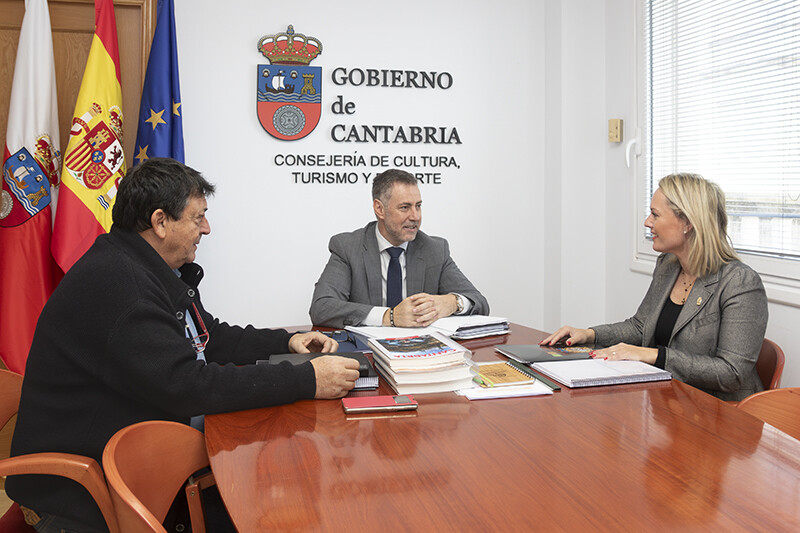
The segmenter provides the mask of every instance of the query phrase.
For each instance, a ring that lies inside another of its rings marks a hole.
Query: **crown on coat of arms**
[[[318,39],[295,32],[293,25],[289,25],[286,31],[273,35],[265,35],[258,40],[258,50],[273,64],[282,64],[287,65],[298,64],[307,65],[322,52],[322,44]]]

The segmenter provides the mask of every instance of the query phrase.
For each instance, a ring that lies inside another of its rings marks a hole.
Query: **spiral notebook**
[[[483,387],[497,387],[518,385],[534,383],[537,381],[534,376],[523,371],[506,361],[501,362],[474,363],[474,369],[478,374],[476,381]]]
[[[504,362],[474,363],[473,370],[477,375],[474,380],[478,385],[471,388],[458,390],[456,393],[471,400],[518,397],[525,396],[552,395],[554,388],[543,382],[541,377],[534,377],[533,372],[515,362],[507,361]]]
[[[623,384],[655,381],[670,380],[672,376],[669,372],[643,362],[630,360],[612,361],[596,359],[589,359],[585,360],[556,361],[533,363],[532,368],[570,388]]]

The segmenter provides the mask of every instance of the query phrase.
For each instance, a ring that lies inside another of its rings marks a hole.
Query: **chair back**
[[[13,416],[17,413],[20,399],[23,376],[10,371],[0,369],[0,428],[4,427]]]
[[[760,353],[756,363],[756,368],[765,390],[778,389],[785,362],[785,356],[783,350],[774,342],[768,339],[764,339]]]
[[[50,452],[42,452],[10,457],[0,460],[0,476],[32,474],[42,474],[55,475],[71,479],[82,485],[90,494],[98,506],[111,533],[119,533],[116,517],[104,475],[98,463],[92,458],[73,454]],[[0,427],[5,426],[18,411],[23,377],[10,371],[0,369]],[[24,529],[18,520],[21,514],[18,506],[14,505],[8,510],[9,517],[4,516],[0,521],[3,527],[2,531],[34,531],[26,523]]]
[[[122,532],[166,532],[162,524],[173,501],[190,476],[197,471],[209,466],[204,437],[200,432],[186,425],[173,422],[156,420],[137,423],[120,430],[108,441],[103,454],[103,466]]]
[[[760,392],[747,397],[740,402],[737,407],[799,440],[800,440],[800,387],[794,388],[780,388]]]

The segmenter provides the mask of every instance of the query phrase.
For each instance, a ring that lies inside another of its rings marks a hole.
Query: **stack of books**
[[[469,363],[471,352],[438,332],[433,333],[391,338],[369,338],[369,344],[373,351],[373,357],[377,371],[398,394],[414,394],[455,391],[472,385],[472,374]]]

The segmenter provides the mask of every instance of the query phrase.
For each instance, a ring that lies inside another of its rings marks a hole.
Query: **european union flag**
[[[157,0],[157,22],[149,57],[140,107],[135,159],[134,165],[152,157],[170,157],[184,163],[184,147],[181,104],[173,0]]]

